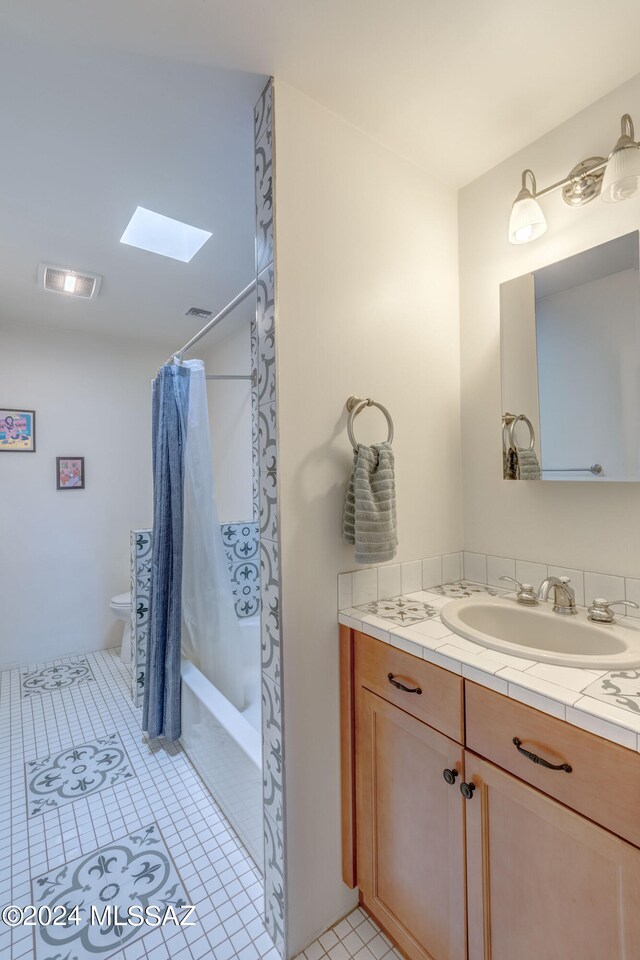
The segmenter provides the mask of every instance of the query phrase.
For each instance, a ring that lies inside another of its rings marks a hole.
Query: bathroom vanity
[[[627,960],[640,956],[640,754],[472,681],[394,646],[393,638],[377,639],[349,625],[340,625],[341,689],[343,878],[348,885],[359,889],[361,902],[407,957],[416,960]]]

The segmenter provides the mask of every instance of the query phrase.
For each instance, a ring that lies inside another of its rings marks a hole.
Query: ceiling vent
[[[81,272],[45,264],[40,264],[38,274],[39,284],[46,290],[90,300],[95,298],[100,288],[102,278],[98,275]]]
[[[213,311],[202,308],[198,308],[191,306],[186,312],[185,316],[195,317],[199,319],[206,320],[213,316]]]

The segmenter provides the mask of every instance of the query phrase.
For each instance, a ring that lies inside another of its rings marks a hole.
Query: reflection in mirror
[[[501,337],[503,474],[505,479],[579,480],[596,481],[640,481],[640,320],[639,233],[634,232],[500,285],[501,312]]]

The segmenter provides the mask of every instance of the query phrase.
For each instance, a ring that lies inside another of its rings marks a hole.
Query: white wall
[[[619,118],[625,111],[640,119],[640,77],[635,78],[462,190],[459,196],[460,283],[465,547],[469,550],[636,577],[640,576],[640,540],[637,519],[640,515],[640,484],[554,483],[515,483],[501,480],[500,415],[499,285],[503,282],[640,227],[640,198],[613,205],[596,200],[581,209],[572,209],[563,202],[559,191],[542,200],[549,231],[539,240],[518,247],[507,243],[507,227],[511,204],[518,191],[522,169],[531,166],[541,187],[561,179],[581,158],[608,153],[619,134]]]
[[[220,523],[253,520],[252,477],[251,387],[250,381],[210,381],[207,386],[216,496]],[[206,337],[188,356],[204,359],[206,374],[251,374],[250,330],[251,317],[255,315],[255,297],[250,297]]]
[[[352,454],[346,432],[345,401],[350,394],[375,397],[388,406],[395,424],[400,561],[459,550],[462,542],[460,449],[456,194],[427,178],[422,172],[302,94],[276,80],[275,107],[279,453],[287,818],[289,950],[292,955],[352,905],[356,896],[342,883],[340,862],[338,630],[336,620],[336,575],[354,568],[353,550],[341,542],[341,514]],[[381,439],[387,430],[379,412],[367,411],[358,419],[357,434],[363,441]]]
[[[0,622],[0,669],[108,647],[119,644],[123,625],[115,621],[108,607],[111,596],[129,590],[129,529],[151,525],[150,379],[167,352],[134,342],[74,333],[2,326],[0,360],[1,403],[36,410],[37,448],[34,454],[0,454],[0,582],[3,586]],[[85,456],[86,490],[56,491],[56,456]]]

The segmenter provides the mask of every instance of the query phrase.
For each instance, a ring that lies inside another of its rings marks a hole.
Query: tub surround
[[[442,622],[440,612],[443,606],[455,597],[471,595],[477,592],[512,597],[511,593],[491,585],[459,580],[391,598],[384,598],[339,610],[339,623],[357,630],[550,715],[635,751],[640,751],[640,670],[609,671],[562,667],[526,658],[516,657],[481,646],[452,633]],[[617,618],[624,624],[629,618]]]

